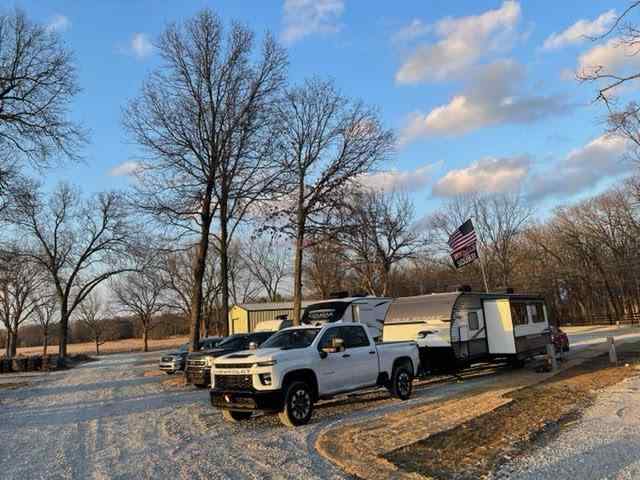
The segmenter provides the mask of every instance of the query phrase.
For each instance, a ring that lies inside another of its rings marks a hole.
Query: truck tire
[[[309,421],[313,412],[313,399],[312,390],[306,382],[300,381],[294,381],[285,390],[283,410],[278,415],[281,422],[286,426],[293,427],[307,424]]]
[[[233,423],[238,423],[250,419],[252,415],[252,412],[248,411],[223,410],[222,415],[223,413],[223,419],[228,422]]]
[[[395,397],[402,400],[406,400],[411,397],[413,386],[413,375],[411,366],[405,362],[394,367],[391,378],[389,392]]]

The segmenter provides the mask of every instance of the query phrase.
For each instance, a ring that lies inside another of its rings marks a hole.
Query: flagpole
[[[488,283],[484,266],[483,256],[481,253],[482,248],[478,248],[478,257],[480,264],[481,271],[483,279],[486,294],[487,293],[489,293]]]

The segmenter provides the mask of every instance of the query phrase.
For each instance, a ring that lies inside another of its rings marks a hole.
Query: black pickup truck
[[[187,382],[202,388],[208,387],[211,382],[210,372],[214,359],[227,354],[249,349],[252,342],[259,346],[276,332],[268,331],[265,332],[256,332],[252,333],[231,335],[220,342],[214,348],[204,351],[195,352],[188,355],[186,361],[185,374]]]

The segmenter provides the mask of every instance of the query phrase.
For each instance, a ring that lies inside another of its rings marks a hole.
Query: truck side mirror
[[[249,343],[249,350],[256,350],[258,347],[258,343],[253,341]]]

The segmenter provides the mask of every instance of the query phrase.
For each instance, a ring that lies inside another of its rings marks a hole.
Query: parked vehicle
[[[354,297],[334,298],[313,303],[306,307],[301,318],[301,323],[308,325],[316,325],[341,321],[344,322],[356,322],[361,323],[367,326],[372,337],[378,341],[382,336],[384,319],[388,309],[393,299],[386,297],[362,296],[360,297]]]
[[[257,332],[246,334],[236,334],[225,338],[213,347],[204,351],[188,354],[186,362],[185,374],[187,382],[200,387],[209,387],[211,380],[211,369],[214,359],[220,356],[239,351],[249,349],[252,343],[256,348],[270,337],[275,332],[269,331],[264,332]]]
[[[162,355],[160,360],[159,369],[169,374],[173,374],[177,372],[185,369],[187,355],[189,354],[188,350],[189,344],[187,343],[180,346],[177,351],[172,352]],[[223,337],[219,337],[209,337],[203,338],[200,342],[200,349],[213,349],[217,343],[221,341]]]
[[[482,293],[467,291],[459,291],[400,298],[395,299],[389,308],[385,319],[383,339],[387,341],[415,339],[419,345],[421,365],[424,372],[439,370],[453,370],[465,367],[475,362],[491,360],[507,360],[519,366],[527,359],[535,355],[544,353],[551,340],[547,310],[543,298],[535,295],[504,293]]]
[[[383,385],[396,397],[405,400],[412,395],[412,381],[418,370],[419,358],[417,345],[414,341],[376,344],[366,327],[360,324],[328,323],[320,326],[303,326],[286,329],[275,334],[257,350],[240,352],[217,358],[212,369],[213,377],[210,399],[213,406],[223,410],[223,415],[226,420],[234,422],[249,419],[254,412],[277,413],[282,423],[288,426],[305,425],[311,417],[314,403],[321,399],[328,398],[343,393]]]
[[[556,326],[550,326],[551,330],[552,342],[554,346],[556,352],[568,352],[570,349],[570,345],[569,341],[568,336],[563,330]]]

